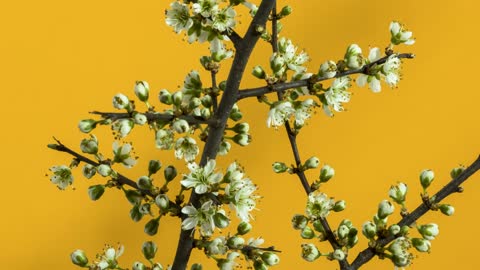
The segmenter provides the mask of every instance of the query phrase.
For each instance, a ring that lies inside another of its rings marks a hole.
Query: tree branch
[[[215,123],[215,120],[211,119],[206,120],[201,117],[197,117],[189,115],[182,115],[178,116],[170,114],[162,113],[147,112],[143,113],[147,118],[147,122],[159,121],[157,120],[164,121],[171,121],[177,118],[186,120],[190,124],[208,124]],[[132,113],[126,113],[106,112],[92,111],[91,114],[100,115],[102,118],[107,119],[114,121],[121,119],[133,118]]]
[[[270,93],[277,92],[283,92],[289,89],[297,88],[301,87],[305,87],[314,83],[331,79],[324,77],[319,77],[314,75],[313,78],[295,81],[274,84],[256,88],[252,88],[248,89],[240,90],[238,94],[238,100],[250,97],[255,97]],[[336,78],[354,74],[367,73],[369,68],[376,64],[383,64],[388,59],[388,55],[378,60],[369,64],[365,65],[361,68],[353,70],[349,70],[342,72],[338,72],[335,77]],[[402,58],[411,59],[415,57],[414,54],[408,53],[397,54],[397,58]]]
[[[453,179],[432,197],[433,201],[432,203],[438,203],[450,195],[457,192],[460,185],[464,182],[477,171],[480,169],[480,155],[474,162],[459,175],[454,179]],[[407,215],[402,218],[398,224],[400,226],[410,226],[417,220],[430,210],[430,209],[425,203],[421,203],[414,211]],[[350,267],[345,269],[354,270],[360,268],[364,264],[372,259],[376,254],[374,249],[370,248],[366,248],[366,249],[359,253],[358,255],[352,263]],[[391,236],[378,240],[377,242],[381,247],[385,246],[396,238],[395,236]]]
[[[232,108],[237,100],[239,86],[244,74],[246,65],[255,46],[261,34],[257,30],[259,26],[265,26],[269,14],[275,2],[274,0],[263,0],[260,5],[257,12],[249,26],[244,38],[235,46],[237,50],[226,83],[226,87],[217,110],[213,118],[219,121],[215,123],[209,123],[209,132],[202,155],[200,166],[204,166],[209,159],[215,159],[219,146],[224,135],[225,126]],[[175,258],[172,267],[173,270],[184,270],[187,266],[193,246],[193,230],[181,230]],[[199,195],[192,191],[189,202],[194,205],[198,205]]]

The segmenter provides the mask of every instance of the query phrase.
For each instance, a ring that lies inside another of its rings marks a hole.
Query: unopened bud
[[[423,170],[420,175],[420,180],[421,184],[424,189],[427,189],[433,181],[434,179],[434,172],[431,170],[430,170],[426,169],[428,170]]]
[[[315,232],[309,227],[308,226],[304,227],[301,231],[301,234],[300,234],[303,239],[311,239],[315,237]]]
[[[288,169],[287,165],[285,163],[281,162],[276,162],[272,164],[273,171],[276,173],[282,173],[287,171]]]
[[[342,211],[346,208],[346,204],[345,200],[341,200],[336,202],[332,209],[333,211],[338,212]]]
[[[241,222],[237,227],[237,234],[240,235],[244,235],[251,231],[252,227],[251,224],[250,224],[246,222]]]
[[[162,165],[160,161],[158,160],[150,160],[149,163],[148,167],[149,175],[150,176],[156,173],[160,170]]]
[[[332,254],[332,258],[336,260],[340,261],[345,259],[345,253],[340,249],[336,249]]]
[[[157,251],[157,246],[154,242],[150,241],[146,241],[148,242],[144,242],[142,246],[142,252],[144,256],[147,260],[150,260],[154,258]]]
[[[316,259],[320,257],[320,253],[316,246],[313,244],[309,243],[307,244],[303,244],[301,245],[302,251],[302,258],[306,260],[307,261],[312,262],[316,260]]]
[[[377,231],[377,229],[376,225],[372,222],[370,221],[368,221],[364,223],[362,227],[362,233],[365,234],[363,235],[369,239],[373,239],[376,235]]]
[[[417,238],[413,238],[412,240],[411,238],[412,245],[420,252],[430,252],[431,245],[430,241],[426,240],[427,239]]]
[[[457,177],[466,169],[462,167],[459,167],[452,169],[450,173],[450,175],[452,178],[453,179],[457,178]]]
[[[141,176],[137,181],[137,186],[139,189],[146,190],[150,190],[152,187],[152,179],[147,176]]]
[[[242,237],[236,236],[232,236],[234,237],[230,237],[227,241],[227,246],[232,249],[240,249],[244,246],[245,242],[245,241]]]
[[[387,200],[383,200],[379,205],[377,214],[380,219],[384,219],[393,213],[395,208],[394,209],[394,205],[391,202]]]
[[[171,94],[166,89],[162,89],[159,94],[159,101],[162,103],[167,105],[171,105],[173,103],[173,99]]]
[[[145,270],[147,269],[143,263],[137,261],[135,262],[134,262],[132,266],[132,270]]]
[[[320,182],[323,183],[327,182],[334,176],[335,172],[335,171],[332,167],[328,165],[325,165],[321,168],[320,173]]]
[[[230,221],[228,217],[223,214],[219,212],[218,212],[213,216],[213,220],[214,222],[216,227],[221,228],[219,229],[225,228],[229,225]]]
[[[292,225],[295,230],[300,230],[304,228],[305,228],[308,223],[308,220],[306,216],[298,214],[297,214],[295,215],[294,215],[291,222],[292,222]]]
[[[317,168],[320,162],[318,158],[316,157],[312,157],[308,159],[304,164],[304,166],[305,170],[310,169]]]
[[[149,84],[145,81],[137,81],[135,84],[134,90],[135,94],[139,99],[140,101],[145,102],[148,100],[149,96]]]
[[[167,211],[169,208],[169,199],[167,195],[165,194],[160,194],[156,196],[155,200],[155,204],[163,211]]]
[[[75,251],[71,253],[71,259],[72,263],[78,266],[83,267],[87,266],[88,262],[88,259],[84,251],[82,250],[75,250]]]
[[[128,98],[128,97],[123,94],[119,93],[113,97],[113,106],[117,109],[125,109],[129,111],[131,108],[130,102]]]
[[[96,121],[92,119],[84,119],[79,122],[78,126],[81,132],[86,133],[88,133],[92,131],[96,126]]]
[[[95,186],[90,186],[88,189],[88,194],[91,200],[95,201],[99,199],[103,194],[105,190],[105,186],[103,185],[93,185]]]
[[[245,146],[249,144],[251,140],[251,139],[250,135],[246,134],[238,133],[240,134],[237,134],[233,137],[233,141],[239,145],[241,146]]]
[[[444,214],[448,216],[450,216],[454,214],[454,210],[455,210],[453,206],[447,204],[443,204],[439,206],[440,211]]]
[[[177,171],[175,167],[171,165],[168,165],[164,170],[164,176],[166,180],[166,182],[169,182],[173,180],[177,175]]]
[[[261,256],[263,262],[269,266],[273,266],[278,264],[280,260],[278,256],[274,253],[270,252],[264,252]]]
[[[260,65],[256,65],[258,66],[255,66],[252,72],[252,74],[256,77],[260,79],[264,79],[266,78],[266,74],[262,67]]]

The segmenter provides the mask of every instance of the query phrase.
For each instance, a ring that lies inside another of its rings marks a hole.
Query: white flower
[[[327,115],[331,116],[332,114],[328,106],[332,106],[335,111],[339,112],[344,110],[344,109],[341,103],[349,102],[351,93],[347,91],[351,85],[350,83],[351,79],[345,76],[335,79],[331,86],[325,93],[325,99],[327,103],[327,106],[324,105],[324,109]]]
[[[337,67],[335,63],[335,62],[331,61],[327,61],[322,64],[321,65],[318,74],[320,77],[327,78],[331,78],[335,77],[337,71]]]
[[[252,17],[255,16],[256,13],[258,9],[258,5],[257,7],[255,4],[245,1],[241,3],[243,4],[243,5],[249,9],[250,9],[250,14]]]
[[[217,263],[217,265],[219,268],[219,270],[234,270],[237,264],[234,260],[240,255],[240,254],[236,252],[232,252],[228,254],[226,259],[219,259]]]
[[[49,169],[53,174],[50,178],[51,182],[56,185],[59,189],[63,190],[74,182],[74,178],[69,167],[64,165],[60,165],[58,166],[53,166]]]
[[[118,263],[117,261],[118,257],[122,255],[124,251],[124,247],[120,244],[116,251],[113,247],[107,246],[107,248],[104,252],[100,257],[100,261],[96,262],[96,266],[100,268],[101,270],[109,268],[112,269],[116,269]]]
[[[94,154],[96,154],[98,151],[98,141],[95,135],[90,135],[91,138],[89,139],[84,139],[81,141],[80,148],[83,153]]]
[[[188,132],[190,128],[188,123],[186,120],[182,119],[177,119],[173,121],[171,125],[173,129],[174,130],[178,133],[180,134],[183,133]]]
[[[383,67],[382,71],[385,76],[385,80],[387,84],[391,87],[395,87],[400,80],[400,74],[399,76],[401,61],[395,54],[391,54],[388,58],[384,64]]]
[[[301,245],[302,251],[302,258],[309,262],[313,262],[315,260],[319,257],[320,257],[320,253],[316,246],[313,244],[309,243],[307,244],[303,244]]]
[[[384,219],[386,218],[394,212],[395,208],[393,204],[389,201],[388,200],[384,200],[379,204],[378,208],[377,215],[380,219]]]
[[[418,230],[424,239],[429,240],[434,240],[435,238],[439,233],[439,229],[437,224],[433,223],[429,223],[429,224],[422,225],[417,227]]]
[[[197,209],[191,205],[184,206],[181,211],[184,215],[185,213],[188,217],[182,222],[182,230],[189,230],[195,228],[198,224],[200,227],[200,234],[203,236],[211,236],[215,227],[213,217],[215,214],[215,206],[213,206],[213,201],[209,200],[202,204],[201,208]]]
[[[264,239],[260,237],[256,237],[258,238],[250,238],[247,242],[248,244],[246,245],[253,247],[259,247],[264,243]]]
[[[126,136],[130,133],[134,126],[134,121],[130,119],[119,119],[112,124],[112,130],[119,133],[120,137],[122,137],[122,138]]]
[[[179,33],[183,30],[187,30],[193,25],[193,21],[190,17],[189,10],[187,6],[187,5],[179,3],[180,2],[175,1],[170,4],[171,9],[166,11],[166,24],[174,28],[175,33]]]
[[[96,173],[96,169],[93,165],[89,164],[85,164],[83,168],[82,169],[82,174],[83,174],[85,178],[89,179],[93,177]]]
[[[195,163],[190,163],[187,165],[191,173],[184,176],[182,181],[180,181],[183,186],[187,188],[194,188],[196,194],[203,194],[211,190],[212,185],[214,185],[220,182],[222,178],[222,174],[214,172],[216,164],[215,160],[211,159],[207,163],[204,167],[200,167]]]
[[[212,22],[212,27],[220,32],[224,32],[225,31],[230,32],[230,30],[234,28],[236,24],[235,18],[236,14],[235,10],[231,7],[227,7],[227,8],[221,10],[213,15],[212,18],[213,24]]]
[[[223,155],[221,156],[228,154],[228,152],[229,152],[231,148],[231,144],[230,143],[226,141],[222,141],[220,144],[218,152],[218,155]]]
[[[367,83],[369,84],[369,88],[375,93],[376,93],[381,91],[381,87],[378,72],[378,70],[374,70],[369,74],[363,74],[359,75],[356,81],[357,85],[361,87],[365,86],[366,82]],[[381,58],[381,53],[379,48],[375,47],[375,48],[370,49],[369,55],[367,60],[367,64],[373,63],[374,62]]]
[[[172,131],[168,129],[168,130],[161,129],[156,132],[155,141],[156,139],[156,147],[163,150],[168,150],[172,148],[174,140],[174,135]]]
[[[407,238],[403,237],[397,237],[393,242],[388,248],[388,249],[392,254],[392,262],[398,267],[404,267],[409,265],[410,264],[413,257],[408,251],[408,250],[411,246],[411,244]]]
[[[407,45],[411,45],[415,43],[415,39],[411,38],[413,34],[412,33],[411,31],[407,31],[404,27],[405,26],[399,23],[400,22],[393,21],[390,25],[391,40],[392,44],[397,45],[403,43]]]
[[[193,12],[196,14],[200,14],[204,17],[207,18],[218,12],[218,9],[217,0],[198,0],[197,2],[192,5]]]
[[[230,172],[229,176],[227,170],[228,179],[230,179],[230,183],[225,187],[225,194],[230,202],[230,208],[235,210],[237,217],[241,220],[248,223],[251,217],[250,212],[255,208],[257,196],[253,194],[257,188],[249,178],[242,178],[244,174],[236,170]]]
[[[221,40],[217,38],[214,38],[210,43],[210,50],[212,55],[212,59],[217,62],[219,62],[222,60],[232,57],[233,53],[233,51],[229,50],[226,49],[225,46]]]
[[[122,163],[125,167],[129,168],[133,167],[136,163],[136,161],[134,158],[130,157],[130,153],[132,149],[132,145],[127,143],[121,146],[120,147],[118,143],[116,140],[113,144],[113,149],[114,157],[113,162]]]
[[[270,109],[267,121],[267,126],[269,127],[273,126],[274,127],[278,127],[282,125],[289,119],[291,115],[295,113],[295,109],[293,107],[292,109],[292,104],[288,101],[281,101],[273,104]]]
[[[215,238],[207,247],[209,254],[214,255],[216,255],[221,254],[222,255],[226,253],[228,249],[225,237],[224,236],[220,236],[216,238]]]
[[[113,99],[113,106],[117,109],[129,109],[130,107],[130,102],[128,98],[128,97],[123,94],[119,93],[120,94],[115,95]]]
[[[393,199],[396,203],[401,204],[403,204],[405,200],[406,194],[408,189],[406,184],[401,182],[396,185],[391,187],[389,191],[389,197]]]
[[[305,63],[310,59],[307,53],[303,51],[297,54],[297,47],[294,46],[291,40],[282,37],[278,42],[279,51],[284,59],[286,64],[289,69],[294,71],[297,73],[305,72],[306,68],[302,66]]]
[[[183,101],[181,102],[189,102],[192,97],[199,97],[202,91],[202,84],[198,71],[194,70],[193,70],[185,77],[183,89],[182,87]]]
[[[192,138],[187,136],[178,139],[175,144],[175,156],[177,159],[181,159],[182,157],[188,162],[194,161],[199,152],[199,148],[196,143],[196,141]]]
[[[112,174],[113,171],[109,165],[105,164],[100,164],[97,168],[96,167],[97,171],[101,176],[106,177]]]
[[[296,127],[300,127],[304,125],[306,120],[310,118],[311,116],[311,110],[317,105],[313,99],[305,99],[307,100],[296,102],[294,102],[295,114],[294,112],[295,118],[295,125]]]
[[[332,198],[328,198],[326,194],[317,192],[313,192],[309,194],[307,202],[306,211],[307,215],[312,218],[323,217],[329,216],[328,215],[330,210],[334,207],[335,203],[335,202]]]
[[[360,68],[363,64],[363,60],[362,51],[360,47],[356,44],[351,44],[347,49],[347,51],[345,55],[344,60],[348,68],[352,69],[356,69]]]

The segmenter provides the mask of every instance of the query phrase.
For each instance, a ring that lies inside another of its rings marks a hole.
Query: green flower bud
[[[216,227],[221,228],[225,228],[229,225],[230,221],[228,217],[223,214],[219,212],[217,212],[213,217],[214,222]]]
[[[434,179],[434,172],[431,170],[426,169],[428,170],[423,170],[420,175],[420,181],[423,188],[426,189],[428,188]]]
[[[234,237],[230,237],[227,241],[227,246],[231,249],[239,249],[243,248],[244,244],[245,244],[245,240],[241,237],[237,236],[232,236]]]
[[[297,214],[293,216],[292,221],[292,225],[295,230],[300,230],[304,228],[305,228],[308,223],[308,220],[306,216],[298,214]]]
[[[252,74],[256,77],[260,79],[264,79],[266,78],[266,74],[262,67],[259,65],[258,65],[254,67],[252,71]]]
[[[157,251],[157,246],[154,242],[150,241],[147,241],[143,243],[142,248],[142,252],[144,256],[147,260],[150,260],[154,258]]]
[[[148,119],[147,119],[146,115],[136,112],[138,113],[134,113],[133,119],[135,124],[141,125],[145,125],[143,124],[147,123]]]
[[[285,5],[282,9],[279,14],[282,18],[291,14],[292,13],[292,9],[291,6],[287,5],[286,7]]]
[[[131,109],[131,105],[129,100],[128,97],[123,94],[119,93],[120,94],[115,95],[113,99],[113,107],[120,110],[125,109],[128,111],[132,110]]]
[[[270,66],[272,70],[277,77],[282,75],[284,73],[285,69],[285,60],[283,56],[277,53],[274,53],[270,59]]]
[[[338,212],[342,211],[346,208],[346,204],[345,200],[341,200],[336,202],[335,203],[335,204],[333,208],[332,209],[333,211]]]
[[[376,235],[377,231],[377,227],[376,227],[375,223],[371,222],[372,221],[368,221],[364,223],[362,227],[362,231],[363,235],[369,239],[373,239]]]
[[[203,268],[201,264],[196,263],[192,265],[190,270],[202,270]]]
[[[140,189],[146,190],[150,190],[152,187],[152,180],[147,176],[141,176],[137,181],[137,187]]]
[[[144,216],[143,213],[140,212],[140,206],[138,205],[134,205],[132,209],[130,210],[129,215],[130,213],[130,218],[135,222],[136,222],[140,221],[143,217]]]
[[[358,242],[358,237],[356,236],[352,236],[354,237],[349,237],[347,243],[346,247],[349,248],[351,248],[355,246]]]
[[[324,229],[323,225],[322,225],[320,220],[316,220],[313,222],[313,226],[315,230],[315,231],[323,233],[325,233],[325,229]]]
[[[136,205],[141,203],[143,199],[143,197],[140,191],[134,190],[125,190],[124,189],[125,195],[127,199],[132,205]]]
[[[380,219],[384,219],[393,213],[395,208],[394,209],[394,205],[391,202],[387,200],[383,200],[379,205],[377,214]]]
[[[316,246],[313,244],[309,243],[307,244],[303,244],[301,245],[302,251],[302,258],[306,260],[307,261],[312,262],[314,261],[320,257],[320,253]]]
[[[205,119],[209,119],[211,117],[211,113],[210,109],[206,108],[202,108],[200,112],[202,118]]]
[[[92,137],[89,139],[84,139],[81,141],[80,148],[83,153],[92,154],[96,154],[98,151],[98,141],[95,135],[89,135]]]
[[[159,263],[155,263],[152,268],[152,270],[164,270],[163,266]]]
[[[164,89],[161,89],[159,95],[159,101],[164,104],[169,105],[173,104],[173,99],[171,94],[168,90]]]
[[[140,101],[145,102],[148,100],[149,96],[149,84],[145,81],[137,81],[135,84],[134,90],[135,94],[138,98]]]
[[[455,210],[453,206],[447,204],[443,204],[439,206],[440,211],[444,214],[448,216],[450,216],[454,214],[454,210]]]
[[[424,239],[429,240],[434,240],[435,238],[439,233],[439,229],[437,224],[433,223],[428,223],[430,224],[420,225],[422,226],[417,226],[417,229]]]
[[[227,152],[229,152],[231,148],[231,144],[229,142],[223,141],[220,144],[218,154],[219,155],[225,155],[229,153]]]
[[[401,227],[399,225],[395,224],[393,225],[391,225],[388,230],[389,230],[389,233],[394,236],[400,233],[401,231]]]
[[[139,212],[143,215],[150,215],[151,213],[151,205],[149,203],[145,203],[139,206]]]
[[[305,170],[310,169],[317,168],[320,162],[318,158],[316,157],[312,157],[310,158],[305,162],[303,168],[304,166]]]
[[[264,263],[262,260],[256,260],[253,265],[254,269],[255,270],[267,270],[268,268]]]
[[[457,178],[465,169],[464,167],[458,167],[453,169],[452,169],[450,173],[450,175],[452,178],[453,179]]]
[[[148,167],[149,175],[150,176],[156,173],[160,170],[162,165],[160,161],[158,160],[150,160],[149,163]]]
[[[72,263],[78,266],[83,267],[87,266],[88,262],[88,259],[84,251],[78,249],[71,253],[71,259]]]
[[[325,165],[321,168],[320,173],[320,182],[323,183],[327,182],[334,176],[335,172],[335,171],[332,167],[328,165]]]
[[[212,102],[212,97],[210,95],[206,95],[201,98],[201,104],[206,108],[208,108],[212,106],[213,100]]]
[[[189,108],[192,110],[198,107],[202,104],[202,102],[199,98],[195,97],[191,98],[191,99],[189,103]]]
[[[168,211],[169,207],[169,199],[167,195],[165,194],[158,194],[155,199],[155,203],[161,210],[165,212]]]
[[[315,233],[314,232],[310,227],[306,226],[301,230],[301,234],[300,234],[303,239],[311,239],[315,237]]]
[[[243,116],[243,114],[239,111],[233,112],[233,110],[230,114],[229,118],[230,116],[230,120],[231,119],[236,122],[237,121],[241,120]]]
[[[251,139],[250,135],[246,134],[239,133],[241,134],[237,134],[233,137],[233,141],[237,144],[241,146],[245,146],[249,144],[251,141]]]
[[[345,259],[345,254],[341,249],[337,249],[331,254],[333,255],[331,255],[333,259],[340,261]]]
[[[278,256],[274,253],[270,252],[264,252],[261,256],[263,262],[269,266],[273,266],[278,264],[280,260]]]
[[[407,192],[408,189],[406,184],[401,182],[396,185],[391,187],[389,191],[389,197],[397,203],[401,205],[405,202],[405,200]]]
[[[347,49],[347,51],[345,55],[345,62],[348,68],[352,69],[356,69],[360,68],[363,64],[362,50],[361,49],[357,44],[351,44]]]
[[[133,263],[132,270],[145,270],[147,269],[143,263],[137,261]]]
[[[79,122],[78,127],[82,133],[88,133],[92,131],[96,126],[96,121],[92,119],[84,119]]]
[[[219,89],[223,91],[225,91],[226,87],[226,81],[221,81],[219,84]]]
[[[240,235],[244,235],[251,231],[252,227],[251,224],[250,224],[246,222],[241,222],[237,227],[237,234]]]
[[[285,163],[281,162],[276,162],[272,164],[273,171],[276,173],[282,173],[287,171],[288,169],[288,168]]]
[[[182,102],[183,97],[183,93],[180,91],[175,92],[172,96],[172,103],[176,106],[180,106]]]
[[[203,56],[200,58],[200,62],[203,67],[208,71],[212,69],[210,67],[212,60],[213,59],[209,56]]]
[[[166,182],[169,182],[173,180],[177,175],[177,171],[175,167],[171,165],[168,165],[164,170],[164,176],[166,180]]]
[[[105,164],[100,164],[102,165],[97,166],[97,171],[101,176],[106,177],[110,176],[112,174],[112,170],[110,166]]]
[[[90,179],[96,174],[96,169],[93,165],[89,164],[85,164],[83,168],[82,169],[82,174],[83,174],[85,178]]]
[[[144,232],[149,235],[152,236],[156,234],[158,232],[159,222],[160,217],[152,219],[147,223],[146,224],[144,228]]]
[[[232,128],[234,132],[238,133],[247,134],[249,131],[249,124],[245,122],[243,123],[238,123]]]
[[[348,234],[350,230],[346,225],[340,225],[337,231],[337,236],[338,234],[339,239],[343,239],[347,238]]]
[[[95,201],[99,199],[103,194],[105,190],[105,186],[103,185],[93,185],[95,186],[90,186],[88,189],[88,194],[91,200]]]
[[[430,241],[420,238],[413,238],[412,240],[411,238],[412,245],[420,252],[430,252],[431,245]]]

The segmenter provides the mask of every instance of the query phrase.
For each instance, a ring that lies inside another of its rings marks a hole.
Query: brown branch
[[[261,87],[240,90],[238,94],[238,100],[250,97],[255,97],[275,92],[283,92],[289,89],[297,88],[301,87],[305,87],[314,83],[331,79],[324,77],[315,77],[311,78],[302,80],[287,82],[274,84]],[[369,64],[365,65],[361,68],[353,70],[349,70],[342,72],[338,72],[335,77],[336,78],[354,74],[367,73],[369,68],[376,64],[383,64],[388,59],[388,55],[378,60]],[[408,53],[397,54],[397,58],[402,58],[411,59],[415,57],[414,54]]]
[[[464,182],[471,176],[480,169],[480,155],[474,162],[459,175],[454,179],[453,179],[432,197],[434,203],[438,203],[450,195],[454,193],[458,192],[459,186]],[[398,224],[400,226],[408,226],[413,224],[417,220],[430,210],[430,209],[425,203],[421,203],[414,211],[407,215],[402,218]],[[375,250],[371,248],[367,248],[358,254],[358,255],[352,263],[350,267],[344,269],[352,270],[356,270],[369,261],[376,255]],[[377,240],[378,246],[385,246],[396,238],[395,236],[390,236],[385,238]]]
[[[215,120],[211,119],[206,120],[201,117],[199,117],[188,115],[184,115],[176,116],[171,114],[161,113],[145,112],[147,113],[143,113],[147,118],[147,122],[152,122],[160,120],[161,121],[172,121],[177,118],[186,120],[190,124],[208,124],[215,123]],[[126,113],[106,112],[92,111],[91,114],[100,115],[102,118],[107,119],[114,121],[121,119],[127,119],[133,117],[133,113]]]

